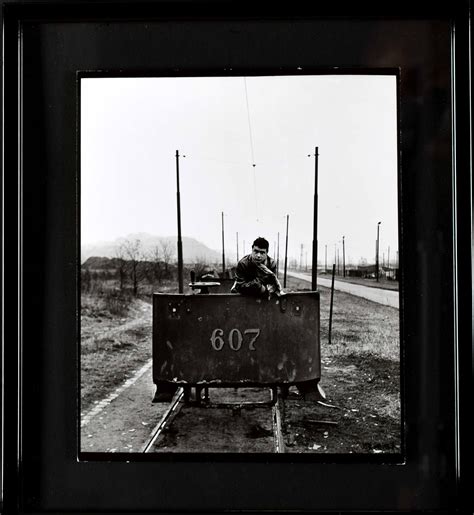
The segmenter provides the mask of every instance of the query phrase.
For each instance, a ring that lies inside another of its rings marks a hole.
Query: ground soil
[[[399,369],[398,364],[386,359],[351,355],[337,359],[327,359],[322,361],[323,369],[321,383],[327,395],[325,403],[334,407],[329,407],[319,403],[291,398],[285,403],[285,440],[290,452],[351,453],[400,453],[400,431],[398,383]]]
[[[211,389],[209,406],[185,406],[154,447],[154,452],[198,452],[253,453],[273,453],[274,444],[271,406],[261,405],[241,408],[242,403],[271,403],[270,389],[248,388],[236,390],[232,388]],[[234,408],[212,407],[224,403],[232,404]]]

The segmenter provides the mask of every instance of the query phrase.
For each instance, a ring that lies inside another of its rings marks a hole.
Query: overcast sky
[[[89,78],[81,80],[81,244],[113,240],[139,231],[161,236],[176,236],[176,150],[187,157],[180,158],[180,176],[183,236],[194,237],[213,249],[221,250],[221,211],[225,213],[226,252],[235,253],[237,231],[239,235],[239,253],[248,252],[254,238],[262,235],[270,241],[270,255],[280,232],[280,257],[284,252],[286,217],[289,213],[289,255],[299,259],[303,243],[303,262],[311,263],[311,246],[313,230],[314,148],[319,147],[319,190],[318,259],[324,264],[326,244],[330,264],[338,244],[342,261],[342,235],[346,236],[346,258],[357,263],[361,257],[374,261],[377,224],[380,220],[380,260],[390,245],[391,261],[395,260],[398,247],[396,78],[392,76],[354,75],[179,78]]]

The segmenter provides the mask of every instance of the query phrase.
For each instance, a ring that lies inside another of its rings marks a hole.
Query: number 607
[[[238,351],[240,350],[243,344],[244,336],[250,335],[250,338],[248,342],[248,349],[252,351],[256,351],[255,343],[260,334],[260,329],[245,329],[243,333],[237,328],[232,328],[227,335],[227,341],[231,350]],[[224,331],[219,328],[214,329],[210,338],[211,345],[214,350],[218,351],[222,350],[225,344],[224,337]]]

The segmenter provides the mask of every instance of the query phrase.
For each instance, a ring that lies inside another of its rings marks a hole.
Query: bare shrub
[[[126,266],[132,287],[134,296],[137,297],[139,292],[139,288],[141,283],[145,278],[146,267],[141,263],[144,259],[141,240],[136,239],[132,241],[126,240],[121,246],[121,250],[126,259]],[[121,288],[123,291],[123,286],[121,281]]]
[[[81,279],[80,283],[81,289],[81,293],[86,293],[90,291],[92,279],[91,274],[89,269],[84,269],[82,270],[81,271]]]
[[[109,291],[103,292],[102,297],[104,304],[104,308],[114,316],[125,317],[128,313],[129,308],[132,301],[131,296],[127,293],[118,289]]]
[[[195,272],[196,280],[199,280],[207,271],[209,267],[208,266],[204,261],[197,261],[192,268],[192,272],[193,270]]]
[[[127,269],[127,263],[125,259],[125,254],[126,252],[124,244],[120,244],[115,253],[116,269],[116,273],[119,279],[120,290],[123,291],[125,286],[126,281]]]

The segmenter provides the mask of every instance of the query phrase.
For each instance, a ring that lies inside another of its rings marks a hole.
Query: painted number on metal
[[[244,343],[244,337],[249,335],[248,345],[248,349],[254,351],[256,350],[255,343],[260,334],[260,329],[257,328],[253,329],[245,329],[243,333],[237,328],[232,328],[227,336],[227,343],[231,350],[239,351]],[[225,344],[224,335],[224,330],[217,328],[213,330],[210,340],[212,348],[217,351],[222,350]]]

